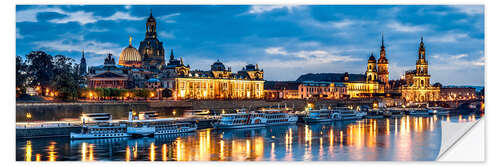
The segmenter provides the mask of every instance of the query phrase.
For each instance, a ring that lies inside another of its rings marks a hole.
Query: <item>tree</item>
[[[51,56],[46,53],[42,51],[33,51],[26,55],[26,64],[28,64],[27,69],[27,73],[31,78],[31,82],[29,82],[29,86],[35,87],[36,86],[41,86],[42,93],[43,95],[46,93],[45,89],[49,86],[54,73],[53,72],[52,56]]]
[[[16,56],[16,95],[19,95],[25,93],[28,77],[26,73],[27,67],[25,61],[23,61],[22,57],[18,56]]]
[[[75,69],[73,66],[73,59],[66,57],[62,55],[56,55],[53,63],[54,71],[53,78],[51,86],[54,90],[58,92],[58,97],[66,101],[67,100],[75,100],[78,96],[78,82],[75,78],[74,74],[79,72],[78,71],[74,71]]]

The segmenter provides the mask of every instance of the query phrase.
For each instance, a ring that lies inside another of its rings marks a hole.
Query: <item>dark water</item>
[[[385,119],[369,119],[354,121],[340,121],[324,124],[279,126],[253,129],[243,129],[219,131],[211,129],[206,129],[191,133],[169,136],[159,136],[148,138],[130,139],[126,138],[118,139],[70,140],[66,138],[20,139],[16,141],[16,160],[21,161],[199,161],[295,161],[368,160],[396,160],[400,161],[413,160],[435,160],[439,152],[441,139],[441,120],[453,122],[466,122],[480,118],[475,115],[458,115],[452,116],[416,117],[405,116],[401,118]]]

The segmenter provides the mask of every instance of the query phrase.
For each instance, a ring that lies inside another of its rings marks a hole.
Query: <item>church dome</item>
[[[130,41],[130,45],[124,49],[122,51],[119,58],[119,65],[128,66],[138,67],[141,66],[142,60],[141,56],[136,48],[133,47]]]
[[[211,66],[211,70],[214,71],[225,71],[226,69],[224,64],[218,60],[212,65]]]

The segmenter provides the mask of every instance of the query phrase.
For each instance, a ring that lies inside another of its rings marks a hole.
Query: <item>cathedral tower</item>
[[[380,81],[383,82],[385,88],[388,88],[389,86],[389,79],[388,64],[388,60],[386,57],[386,53],[384,43],[384,37],[382,34],[382,41],[380,51],[380,56],[377,62],[378,72],[378,76]]]
[[[371,53],[371,57],[370,55],[367,66],[366,75],[366,81],[369,82],[373,82],[377,81],[377,66],[375,56],[374,58],[373,53]]]
[[[79,66],[80,70],[79,68],[80,72],[80,75],[85,75],[87,72],[87,67],[86,60],[84,56],[84,50],[82,50],[82,57],[80,61],[80,68]]]
[[[140,42],[139,51],[143,60],[143,68],[155,71],[160,69],[161,67],[165,65],[165,61],[163,43],[157,39],[157,34],[156,30],[157,26],[156,21],[151,12],[149,18],[147,19],[146,26],[146,33],[145,38],[144,40]]]
[[[423,41],[423,37],[421,37],[420,48],[419,46],[418,55],[418,59],[416,63],[416,73],[414,79],[414,85],[416,85],[418,87],[429,87],[430,85],[430,76],[428,73],[428,63],[426,59],[426,56],[425,49]]]

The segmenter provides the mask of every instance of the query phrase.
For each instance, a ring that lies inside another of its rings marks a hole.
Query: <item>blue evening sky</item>
[[[368,56],[372,51],[378,59],[382,32],[384,36],[391,79],[397,79],[407,70],[414,69],[420,37],[423,35],[430,67],[431,83],[439,82],[445,85],[484,85],[484,6],[451,6],[429,5],[407,6],[247,6],[157,6],[135,5],[131,6],[119,5],[108,6],[96,5],[46,6],[33,6],[17,5],[16,10],[16,55],[25,55],[33,50],[43,50],[52,55],[60,54],[71,57],[79,62],[83,48],[89,65],[101,65],[104,61],[104,54],[111,52],[117,60],[122,49],[128,46],[129,36],[133,36],[133,46],[138,48],[139,43],[145,36],[145,23],[151,9],[157,21],[158,38],[163,42],[167,53],[174,48],[174,55],[181,58],[194,69],[208,70],[213,62],[219,59],[235,71],[240,70],[247,63],[257,64],[264,69],[265,80],[296,80],[301,74],[310,73],[333,72],[365,73]]]

